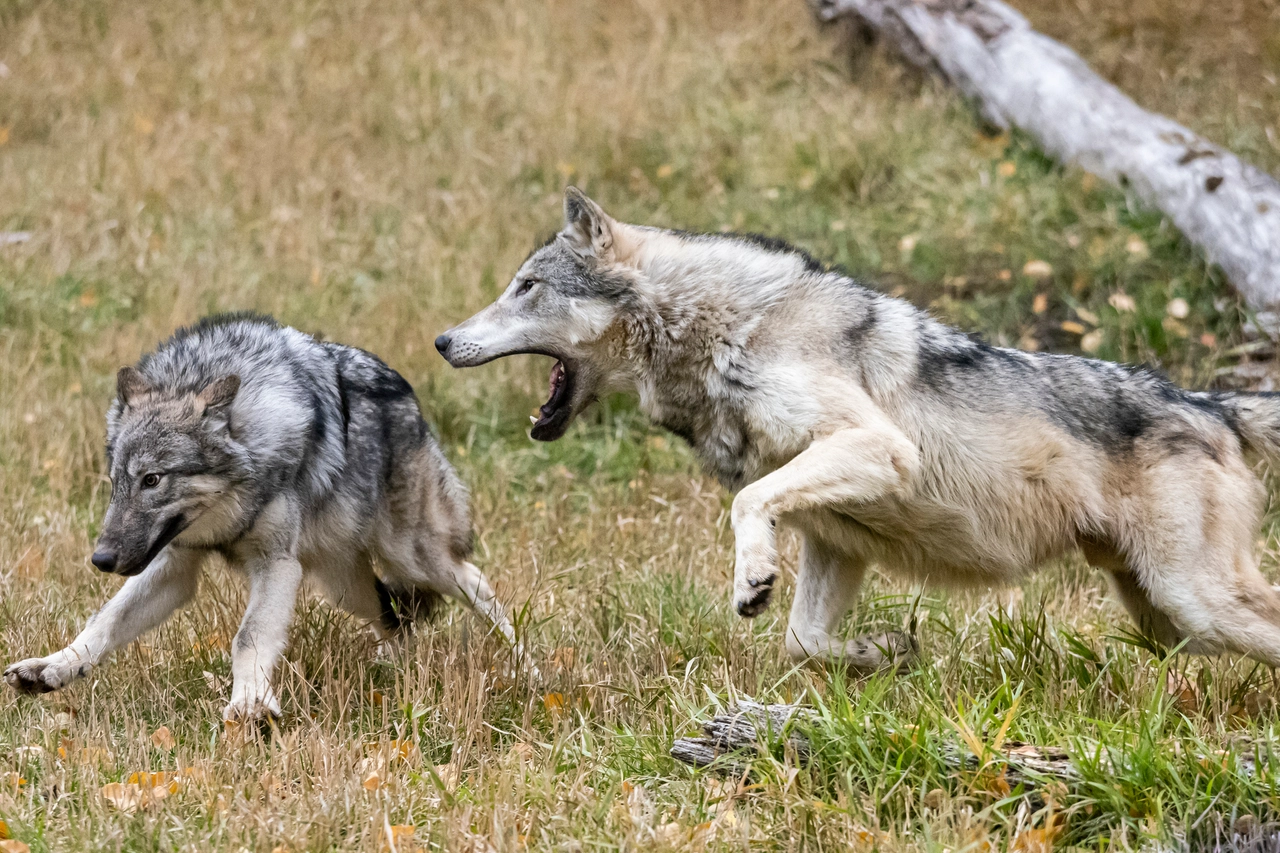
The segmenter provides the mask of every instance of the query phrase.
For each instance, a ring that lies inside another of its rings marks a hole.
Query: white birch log
[[[1072,50],[1032,29],[1024,17],[999,0],[814,0],[819,16],[827,20],[851,14],[896,46],[909,62],[937,72],[977,103],[985,120],[1004,130],[1013,125],[1032,135],[1047,152],[1062,161],[1075,163],[1104,179],[1133,191],[1142,201],[1163,212],[1178,229],[1220,267],[1252,308],[1270,313],[1280,309],[1280,181],[1170,119],[1144,110],[1089,68]]]

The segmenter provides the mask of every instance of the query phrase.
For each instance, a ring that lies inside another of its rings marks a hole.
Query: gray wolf
[[[876,666],[910,653],[904,637],[845,641],[835,634],[871,564],[918,581],[985,586],[1013,582],[1033,568],[1077,548],[1114,581],[1114,590],[1143,631],[1162,644],[1195,653],[1239,652],[1280,667],[1280,598],[1259,572],[1255,542],[1267,494],[1253,467],[1258,457],[1280,458],[1280,397],[1186,391],[1145,370],[1071,356],[1032,353],[990,346],[936,321],[906,302],[875,292],[781,241],[753,236],[691,234],[618,222],[572,187],[566,192],[563,230],[529,256],[497,301],[438,338],[436,347],[454,367],[470,367],[519,352],[554,358],[548,399],[531,429],[534,440],[557,440],[580,412],[602,393],[629,390],[652,421],[686,439],[704,467],[735,494],[731,515],[735,538],[734,606],[743,617],[764,610],[778,575],[777,524],[797,529],[803,544],[785,645],[792,656]]]
[[[233,687],[225,718],[248,720],[281,715],[270,681],[285,644],[301,582],[306,578],[333,604],[372,624],[384,637],[403,628],[441,593],[467,602],[514,644],[512,625],[482,573],[467,559],[472,547],[467,492],[432,437],[409,383],[374,355],[352,347],[326,343],[257,315],[220,315],[179,331],[136,365],[119,370],[117,396],[108,413],[106,459],[113,489],[92,564],[129,579],[64,650],[13,664],[4,672],[8,684],[23,692],[49,692],[84,676],[107,655],[163,622],[196,594],[203,563],[215,553],[248,577],[249,603],[231,648]]]

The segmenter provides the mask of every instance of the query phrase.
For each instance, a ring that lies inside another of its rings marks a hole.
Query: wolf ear
[[[240,376],[233,374],[220,377],[212,382],[196,395],[196,400],[201,412],[207,414],[221,411],[227,407],[234,399],[239,390],[241,383]]]
[[[118,399],[126,406],[134,405],[140,401],[143,396],[148,394],[152,391],[152,387],[142,374],[134,368],[125,366],[117,372],[117,391]]]
[[[577,188],[570,186],[565,190],[564,205],[565,223],[560,235],[574,252],[582,257],[594,257],[601,260],[612,260],[614,244],[613,220],[600,207]]]

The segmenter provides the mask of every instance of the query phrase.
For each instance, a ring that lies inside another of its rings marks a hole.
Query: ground
[[[574,182],[622,219],[694,229],[754,230],[782,237],[993,342],[1152,363],[1191,387],[1259,380],[1271,355],[1230,286],[1159,217],[1087,174],[1046,161],[1024,137],[987,136],[964,101],[838,27],[819,28],[801,0],[370,2],[13,0],[0,14],[0,507],[0,657],[6,662],[59,648],[118,585],[86,562],[108,497],[101,445],[115,371],[180,325],[219,309],[263,310],[307,331],[374,350],[410,380],[472,493],[480,564],[515,608],[545,681],[506,677],[508,654],[466,611],[452,605],[402,649],[380,654],[363,628],[317,603],[302,606],[280,681],[285,717],[273,737],[223,728],[228,650],[244,598],[234,576],[215,570],[195,607],[67,692],[33,701],[0,691],[0,819],[31,850],[503,850],[699,848],[945,850],[1127,849],[1245,829],[1280,812],[1271,757],[1279,718],[1274,674],[1237,659],[1164,661],[1134,638],[1098,576],[1071,559],[1028,579],[1010,615],[993,592],[922,591],[877,577],[849,633],[916,623],[923,661],[907,673],[857,680],[791,668],[781,642],[790,584],[765,616],[745,622],[731,612],[729,495],[698,472],[681,441],[648,426],[628,400],[606,400],[551,447],[527,439],[527,417],[544,392],[547,360],[526,357],[458,373],[434,354],[433,337],[499,293],[526,252],[558,226],[561,188]],[[1274,0],[1017,1],[1018,8],[1137,98],[1280,175],[1280,5]],[[821,707],[811,761],[780,748],[738,787],[668,758],[671,740],[738,695]],[[1002,738],[1066,747],[1078,757],[1080,779],[1024,796],[998,770],[949,771],[943,757],[957,745],[990,746]],[[1271,524],[1259,534],[1266,573],[1275,578],[1280,547]],[[1241,758],[1257,751],[1265,769],[1249,774]]]

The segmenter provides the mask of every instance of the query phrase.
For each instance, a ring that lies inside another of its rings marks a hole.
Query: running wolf
[[[181,330],[134,366],[119,370],[117,398],[108,412],[106,458],[113,491],[92,562],[98,569],[130,578],[66,649],[13,664],[4,673],[9,684],[23,692],[49,692],[85,675],[108,654],[160,624],[195,596],[203,562],[215,552],[248,577],[249,604],[232,646],[233,688],[226,719],[250,719],[281,715],[270,681],[285,644],[300,584],[305,576],[333,604],[373,624],[383,637],[398,630],[442,593],[465,601],[514,643],[512,625],[480,570],[469,561],[471,534],[466,490],[432,438],[409,383],[375,356],[356,348],[321,342],[260,315],[221,315]]]
[[[617,222],[578,190],[566,191],[564,229],[528,257],[497,301],[436,340],[438,350],[454,367],[470,367],[519,352],[552,357],[549,398],[532,428],[533,439],[552,441],[602,392],[631,391],[651,420],[686,439],[705,468],[736,494],[731,516],[736,542],[733,602],[741,616],[756,616],[766,607],[778,574],[776,524],[797,528],[803,545],[785,646],[795,659],[840,659],[854,665],[874,665],[910,652],[906,637],[845,641],[836,633],[871,564],[920,581],[976,585],[1015,582],[1024,572],[1076,548],[1114,580],[1114,589],[1142,630],[1161,643],[1195,653],[1239,652],[1280,667],[1280,597],[1262,577],[1254,543],[1267,495],[1252,466],[1257,457],[1280,458],[1280,398],[1268,395],[1189,392],[1145,370],[1071,356],[1031,353],[990,346],[935,321],[906,302],[872,291],[780,241],[755,236],[690,234]]]

